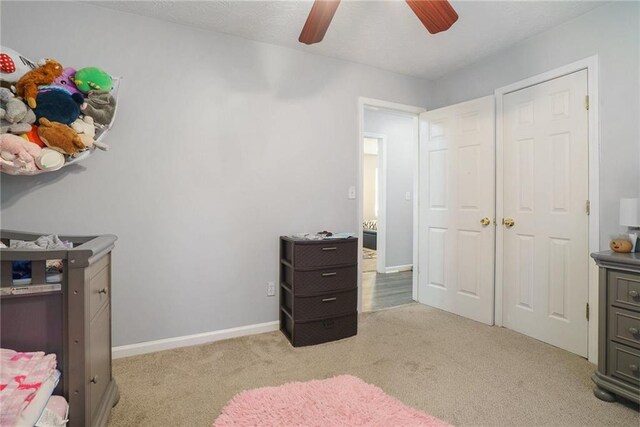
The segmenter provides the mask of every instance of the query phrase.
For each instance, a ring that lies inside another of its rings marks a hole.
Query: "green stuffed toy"
[[[80,91],[86,94],[91,90],[106,91],[110,91],[112,88],[112,77],[102,69],[95,67],[87,67],[77,70],[77,71],[74,77],[74,83]]]

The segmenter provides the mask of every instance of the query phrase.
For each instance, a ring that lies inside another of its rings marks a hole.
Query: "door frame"
[[[504,217],[504,208],[503,204],[504,192],[503,172],[504,168],[503,160],[504,150],[503,133],[504,129],[503,116],[503,97],[510,93],[583,70],[587,70],[587,93],[589,97],[588,120],[588,181],[590,208],[590,213],[588,219],[588,247],[590,252],[600,251],[599,230],[599,128],[598,68],[599,64],[598,55],[592,56],[494,90],[496,105],[496,221]],[[588,360],[597,364],[598,286],[598,277],[596,263],[589,261],[588,300],[590,311],[588,323]],[[504,286],[503,282],[504,228],[497,224],[496,230],[495,287],[495,304],[494,321],[496,326],[503,326],[503,298]],[[589,257],[589,252],[584,256]]]
[[[356,215],[356,220],[358,240],[358,251],[360,258],[363,251],[363,246],[362,242],[363,234],[362,224],[363,220],[363,174],[364,152],[364,112],[366,107],[376,108],[415,115],[415,132],[416,137],[415,146],[416,154],[414,163],[413,186],[413,266],[412,289],[412,299],[417,302],[418,284],[418,244],[417,240],[418,220],[418,209],[419,155],[419,114],[427,110],[426,108],[365,97],[358,97],[358,137],[356,146],[358,151],[358,164],[356,180],[357,184],[356,199],[357,204]],[[362,312],[362,263],[358,262],[358,312]]]
[[[378,140],[378,156],[377,161],[378,173],[377,178],[378,200],[379,210],[378,210],[376,243],[377,249],[376,271],[379,273],[384,273],[386,269],[386,193],[387,161],[386,155],[387,145],[387,136],[383,134],[364,132],[363,138],[375,139]]]

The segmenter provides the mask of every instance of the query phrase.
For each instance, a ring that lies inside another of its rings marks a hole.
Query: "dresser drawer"
[[[299,297],[286,292],[284,296],[284,305],[288,312],[291,313],[296,321],[315,320],[342,315],[357,311],[357,287],[352,289],[347,291],[329,293],[317,296],[311,296]]]
[[[640,351],[636,349],[620,344],[613,342],[609,342],[609,358],[608,362],[609,374],[636,385],[640,385]]]
[[[336,265],[357,264],[357,239],[350,239],[337,241],[328,240],[320,242],[315,242],[308,244],[296,244],[294,248],[293,265],[295,269],[306,268],[312,268]]]
[[[636,348],[640,348],[640,313],[615,307],[611,307],[609,310],[609,317],[608,322],[610,339],[612,339]]]
[[[350,289],[357,286],[357,266],[353,266],[328,269],[323,269],[308,271],[298,271],[289,266],[283,265],[286,284],[293,289],[294,295],[299,296],[318,294],[333,291]]]
[[[110,305],[106,305],[90,323],[90,345],[87,356],[89,364],[89,378],[86,379],[88,385],[90,404],[90,412],[92,420],[96,415],[96,411],[111,380],[111,350],[110,327]]]
[[[609,300],[612,305],[614,305],[634,310],[640,311],[640,277],[637,275],[615,271],[609,271],[607,276],[608,286]]]
[[[284,328],[294,347],[313,345],[328,342],[353,336],[357,334],[357,313],[354,312],[344,316],[340,316],[332,318],[307,322],[295,322],[285,315]]]
[[[89,280],[89,307],[90,319],[93,319],[100,309],[109,301],[110,295],[110,266],[106,265],[96,274]]]

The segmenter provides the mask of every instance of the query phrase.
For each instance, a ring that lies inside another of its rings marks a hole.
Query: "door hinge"
[[[586,110],[589,110],[589,97],[590,96],[586,95],[584,101],[584,105]]]
[[[589,215],[590,215],[590,200],[587,200],[586,203],[586,214]]]
[[[590,313],[589,303],[586,303],[586,320],[589,321]]]

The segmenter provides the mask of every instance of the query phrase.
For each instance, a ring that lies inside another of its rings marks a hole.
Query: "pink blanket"
[[[21,413],[31,401],[42,384],[54,371],[56,367],[56,358],[55,354],[46,355],[42,352],[35,352],[31,353],[19,352],[7,349],[0,349],[0,426],[13,426]]]

